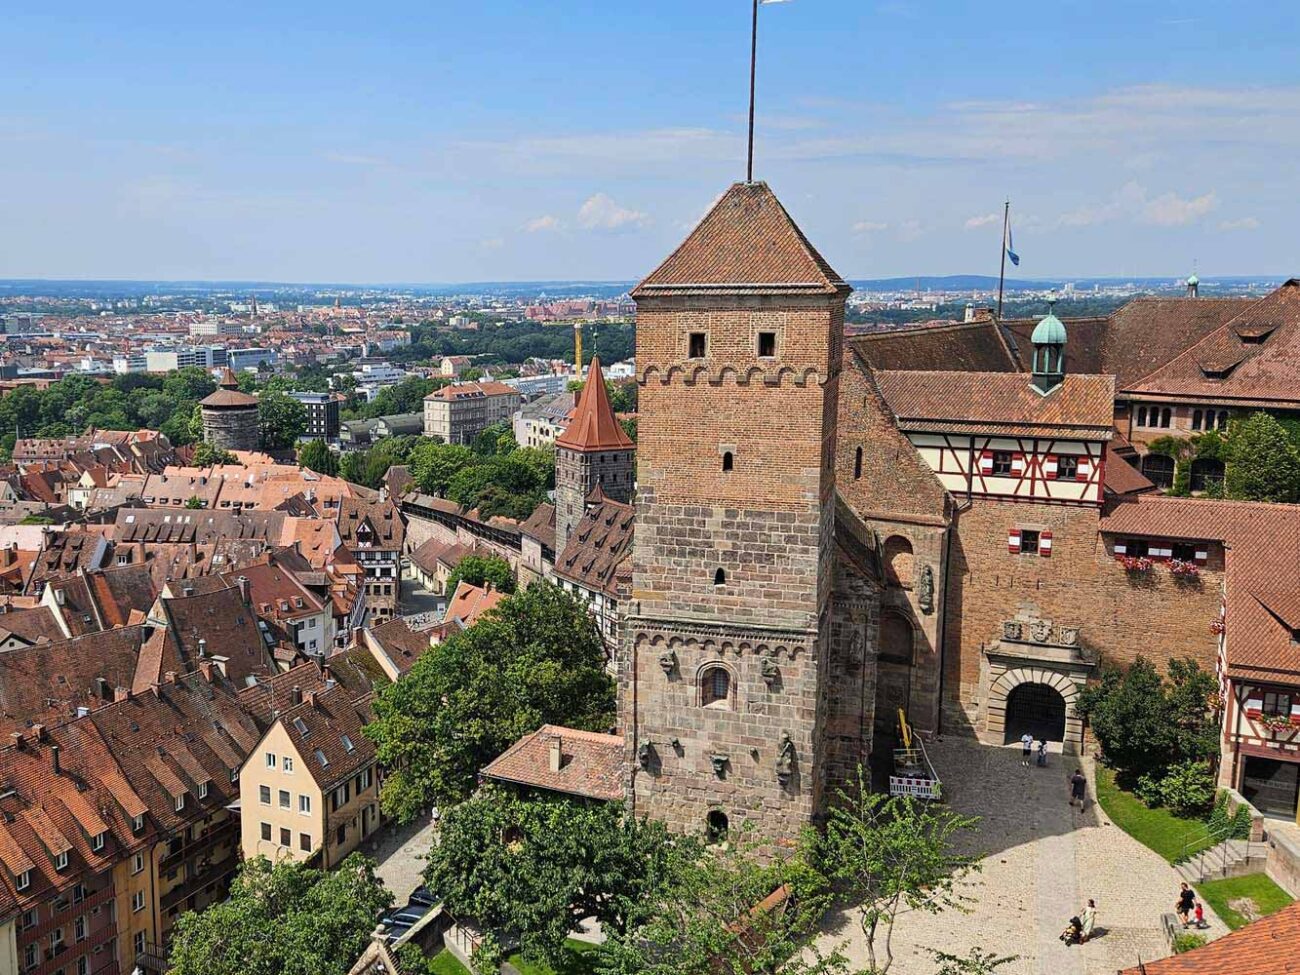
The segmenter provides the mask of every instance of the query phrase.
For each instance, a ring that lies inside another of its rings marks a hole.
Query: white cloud
[[[854,224],[852,229],[854,233],[872,233],[882,231],[888,229],[888,224],[884,222],[866,220],[862,220]]]
[[[964,226],[965,230],[971,230],[997,223],[1002,215],[995,213],[990,213],[971,217],[965,221]]]
[[[604,192],[598,192],[586,200],[578,211],[577,220],[580,226],[590,230],[605,230],[610,231],[643,226],[647,223],[649,218],[646,213],[622,207]]]
[[[1195,222],[1216,208],[1218,203],[1216,194],[1213,191],[1191,199],[1184,199],[1172,192],[1166,193],[1146,203],[1142,211],[1142,218],[1144,222],[1161,226],[1182,226]]]
[[[547,214],[528,221],[522,229],[527,233],[536,233],[546,231],[554,231],[562,228],[562,223],[556,216]]]
[[[1218,228],[1223,231],[1252,231],[1260,228],[1261,222],[1255,217],[1248,216],[1236,219],[1229,219],[1221,221]]]

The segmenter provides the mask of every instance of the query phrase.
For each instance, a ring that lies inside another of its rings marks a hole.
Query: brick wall
[[[979,684],[982,647],[998,639],[1002,622],[1024,612],[1080,628],[1080,645],[1100,651],[1102,664],[1128,665],[1141,654],[1163,671],[1171,658],[1191,656],[1212,672],[1217,654],[1217,639],[1209,626],[1219,614],[1222,586],[1222,553],[1216,550],[1195,584],[1178,584],[1160,564],[1149,577],[1136,581],[1125,573],[1100,533],[1098,508],[976,500],[958,516],[951,548],[945,609],[944,716],[946,730],[977,730],[982,702]],[[1052,557],[1007,552],[1007,529],[1017,525],[1050,529],[1053,533]]]

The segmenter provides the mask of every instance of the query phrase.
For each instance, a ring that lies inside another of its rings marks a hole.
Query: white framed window
[[[84,941],[87,936],[87,925],[85,916],[81,915],[74,919],[74,942]]]
[[[66,851],[58,854],[55,859],[55,868],[60,871],[66,869],[68,865],[68,855]]]
[[[144,867],[144,856],[142,852],[138,852],[133,855],[132,866],[132,873],[137,874],[143,871]]]
[[[275,754],[268,751],[265,755],[265,764],[268,769],[275,769],[277,766],[277,758]]]
[[[198,789],[198,797],[201,799],[207,799],[209,792],[209,783],[204,782],[199,784]]]
[[[183,793],[175,798],[174,808],[176,812],[182,812],[185,806],[186,797]]]
[[[141,891],[137,891],[132,896],[132,911],[137,913],[143,910],[145,905],[145,894]]]
[[[304,794],[299,794],[299,813],[305,815],[310,815],[311,811],[311,796]]]
[[[132,824],[133,832],[139,832],[143,830],[144,826],[144,815],[142,814],[133,817]]]
[[[281,789],[278,793],[278,803],[280,808],[287,809],[291,808],[291,793],[287,790]]]
[[[106,841],[106,833],[102,832],[94,835],[91,842],[92,850],[98,852],[104,849]]]
[[[282,759],[282,771],[287,774],[292,774],[294,771],[294,759],[290,756],[285,755]]]
[[[20,891],[27,889],[30,885],[31,879],[31,870],[23,870],[18,876],[16,880],[16,889]]]
[[[265,785],[261,785],[259,788],[259,800],[263,805],[271,805],[271,790],[269,786]]]

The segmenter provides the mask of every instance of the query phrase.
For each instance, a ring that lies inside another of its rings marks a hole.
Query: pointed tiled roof
[[[709,211],[689,236],[664,262],[632,291],[633,297],[692,291],[723,292],[784,291],[831,294],[849,287],[811,245],[765,182],[735,183]]]
[[[555,439],[556,446],[580,451],[634,450],[634,444],[617,419],[610,403],[598,356],[593,356],[588,370],[587,381],[571,415],[569,426]]]
[[[247,407],[256,406],[258,402],[257,398],[238,390],[238,380],[231,368],[227,365],[223,372],[216,391],[206,397],[200,402],[200,406],[217,407]]]

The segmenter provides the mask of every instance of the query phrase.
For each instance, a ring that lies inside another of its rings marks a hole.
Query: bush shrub
[[[1251,818],[1249,810],[1245,805],[1238,805],[1233,811],[1229,811],[1230,800],[1227,790],[1219,790],[1214,800],[1213,808],[1208,821],[1209,831],[1212,836],[1220,836],[1230,839],[1245,839],[1249,837],[1251,826]]]
[[[1209,812],[1215,797],[1215,785],[1212,771],[1204,761],[1190,760],[1174,764],[1159,782],[1159,792],[1162,803],[1178,816],[1186,817],[1199,816]]]
[[[1180,933],[1174,936],[1172,947],[1175,954],[1181,954],[1204,946],[1208,943],[1205,936],[1193,933]]]

